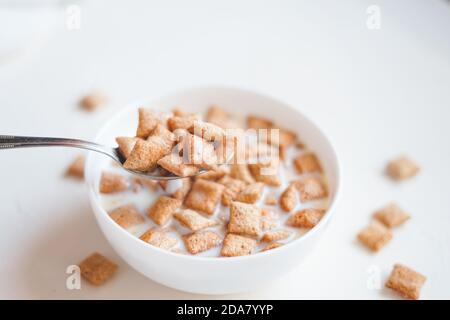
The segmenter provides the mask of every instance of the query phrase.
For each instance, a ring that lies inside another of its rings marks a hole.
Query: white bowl
[[[101,171],[110,160],[102,155],[91,153],[87,159],[86,172],[86,179],[89,186],[90,201],[97,220],[102,231],[116,252],[132,267],[152,280],[169,287],[188,292],[206,294],[225,294],[249,291],[276,279],[298,265],[313,248],[322,235],[333,215],[340,184],[340,171],[337,156],[333,147],[328,139],[317,126],[308,119],[299,111],[275,99],[249,91],[225,87],[206,87],[178,92],[144,104],[136,103],[125,109],[104,125],[97,138],[97,142],[109,145],[115,145],[114,137],[128,134],[133,135],[137,121],[137,108],[142,105],[150,106],[156,109],[169,111],[175,106],[180,106],[192,112],[203,112],[212,104],[217,104],[232,113],[249,113],[266,117],[287,128],[296,131],[303,141],[317,153],[321,161],[328,180],[330,196],[330,208],[318,225],[301,237],[279,248],[248,256],[227,258],[216,257],[200,257],[177,254],[154,247],[140,240],[117,225],[102,207],[97,190]]]

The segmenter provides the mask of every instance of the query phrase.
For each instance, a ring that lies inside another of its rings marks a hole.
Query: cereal
[[[296,186],[297,186],[300,192],[300,198],[302,202],[313,200],[320,199],[327,197],[328,193],[326,188],[322,181],[316,178],[306,178],[308,179],[301,180],[296,182]]]
[[[124,157],[126,159],[130,156],[131,152],[133,149],[136,143],[139,138],[133,137],[118,137],[117,136],[116,141],[119,147],[119,149],[121,153]]]
[[[159,185],[159,184],[157,181],[147,178],[140,176],[134,176],[133,179],[133,183],[137,184],[135,185],[143,186],[152,191],[156,191],[158,189]]]
[[[180,200],[165,196],[160,196],[156,201],[148,210],[148,215],[156,224],[160,225],[164,225],[171,218],[175,211],[180,208],[182,204],[181,200]]]
[[[233,233],[245,235],[252,237],[256,237],[260,235],[261,231],[261,209],[254,205],[233,201],[230,206],[230,218],[228,226],[228,232]]]
[[[159,248],[163,249],[168,250],[174,247],[178,242],[178,240],[174,237],[170,235],[165,231],[156,229],[157,228],[152,228],[148,230],[140,237],[141,240]]]
[[[104,105],[109,101],[108,97],[103,93],[99,91],[94,91],[88,94],[80,100],[80,106],[83,108],[88,111],[93,111],[99,107],[103,106]]]
[[[187,249],[191,254],[196,254],[208,250],[221,244],[222,240],[219,235],[211,231],[202,231],[183,236],[183,240]]]
[[[272,218],[263,218],[261,221],[261,229],[264,231],[273,229],[278,226],[277,220]]]
[[[410,215],[404,211],[397,205],[394,203],[392,203],[387,206],[375,212],[374,216],[378,221],[382,222],[385,226],[389,228],[398,227],[410,218]]]
[[[237,201],[246,203],[253,204],[260,198],[263,192],[264,188],[264,184],[259,182],[255,183],[254,183],[247,186],[237,195],[236,199]]]
[[[127,169],[131,170],[142,171],[144,172],[149,171],[155,167],[157,163],[157,161],[163,157],[171,151],[171,147],[160,137],[156,136],[151,136],[148,140],[144,141],[142,140],[138,140],[135,145],[130,155],[125,162],[123,166]]]
[[[185,203],[187,207],[207,214],[212,215],[216,206],[221,198],[224,186],[220,184],[202,179],[200,179],[195,181],[193,185],[191,190],[186,198]]]
[[[97,286],[101,285],[111,278],[117,270],[118,266],[102,255],[95,252],[88,257],[79,264],[80,269],[82,277],[92,284]]]
[[[220,179],[229,173],[229,169],[226,167],[222,166],[214,170],[210,170],[204,173],[199,174],[196,178],[199,179],[203,179],[207,180],[216,181]]]
[[[269,242],[282,240],[288,238],[291,234],[292,233],[286,230],[274,230],[276,231],[271,231],[264,234],[261,240],[263,242]]]
[[[386,168],[388,174],[393,180],[402,181],[414,177],[420,170],[419,166],[410,159],[404,156],[403,156],[389,162]]]
[[[222,194],[222,204],[227,207],[230,206],[231,201],[233,201],[239,193],[240,192],[244,189],[246,185],[243,181],[231,178],[229,176],[225,176],[217,182],[225,186],[225,188]]]
[[[217,225],[218,223],[217,221],[211,220],[204,217],[200,214],[193,210],[186,209],[174,214],[174,218],[178,220],[182,225],[192,231],[196,231],[213,226]]]
[[[264,203],[266,205],[276,205],[278,204],[278,200],[276,196],[277,195],[271,194],[270,194],[266,196]]]
[[[195,119],[197,118],[194,116],[189,116],[185,117],[175,116],[170,118],[169,118],[167,123],[169,130],[174,131],[178,129],[183,129],[187,130],[191,128],[194,124]]]
[[[274,249],[282,246],[282,244],[278,242],[274,242],[274,243],[269,244],[264,248],[260,251],[262,252]]]
[[[135,205],[131,204],[127,204],[119,207],[111,211],[109,214],[112,219],[123,228],[128,228],[134,225],[144,223],[144,218],[139,212]]]
[[[251,174],[249,169],[247,165],[245,164],[234,164],[231,166],[230,175],[231,177],[237,179],[241,180],[249,184],[255,182],[255,180]]]
[[[208,110],[206,117],[207,121],[225,129],[230,128],[238,128],[239,126],[230,116],[229,114],[220,108],[216,106],[211,106]]]
[[[280,146],[281,147],[285,147],[292,144],[296,141],[297,137],[295,133],[291,131],[284,129],[279,128],[279,142],[275,144]],[[272,144],[274,144],[274,141],[273,142],[270,138],[269,141]]]
[[[321,172],[322,170],[318,160],[315,154],[311,153],[305,153],[296,157],[293,162],[297,172],[301,174],[315,172]]]
[[[151,137],[147,138],[147,140],[151,140],[155,138],[152,137],[157,137],[161,138],[164,142],[166,146],[168,152],[170,152],[176,141],[176,137],[175,134],[170,131],[164,126],[163,125],[158,123],[153,131],[151,135]]]
[[[193,126],[189,128],[188,128],[191,133],[196,135],[206,140],[207,141],[221,141],[225,135],[225,131],[222,128],[210,123],[204,122],[200,120],[195,120]]]
[[[248,116],[247,119],[247,126],[248,128],[257,129],[268,129],[273,127],[273,122],[267,119],[262,118],[254,116]]]
[[[83,155],[78,155],[68,168],[66,172],[66,176],[75,177],[73,178],[82,179],[84,178],[84,172],[85,156]]]
[[[183,177],[188,177],[196,174],[199,172],[199,168],[193,165],[185,164],[183,162],[183,158],[176,153],[173,152],[165,156],[157,161],[157,164],[168,171],[178,176]]]
[[[280,206],[284,211],[289,212],[291,211],[297,206],[298,202],[298,194],[299,192],[295,184],[296,183],[291,183],[283,192],[281,195],[279,202],[280,202]]]
[[[308,209],[304,209],[299,211],[293,215],[288,218],[287,224],[294,227],[303,228],[312,228],[319,223],[319,222],[325,213],[325,210],[319,209],[314,209],[310,208]]]
[[[425,276],[403,265],[399,264],[395,264],[390,276],[385,285],[388,288],[392,289],[402,296],[406,298],[415,300],[419,299],[421,289],[424,284],[426,280]]]
[[[139,114],[139,121],[136,136],[140,138],[144,139],[148,138],[153,131],[160,122],[160,120],[157,114],[150,110],[145,108],[139,108],[138,112]]]
[[[190,178],[185,178],[183,179],[182,180],[182,186],[179,188],[174,192],[171,195],[173,198],[178,199],[182,201],[184,200],[186,196],[189,192],[192,186],[192,182]]]
[[[255,248],[257,244],[256,240],[242,236],[229,233],[224,239],[223,246],[221,252],[221,256],[227,257],[242,256],[251,254]]]
[[[270,186],[280,186],[281,182],[278,175],[278,166],[270,163],[259,163],[255,164],[249,164],[248,166],[252,175],[256,181],[261,182]]]
[[[358,234],[358,238],[360,242],[373,251],[378,251],[389,242],[392,238],[392,234],[390,230],[380,223],[373,221]]]
[[[187,134],[189,135],[184,136],[182,142],[183,157],[185,162],[186,163],[199,166],[205,168],[209,169],[213,169],[218,162],[217,156],[215,152],[214,146],[210,143],[199,137],[191,134]]]
[[[128,187],[129,185],[127,179],[123,176],[122,175],[110,172],[103,172],[101,176],[100,185],[100,192],[103,193],[113,193],[125,191]]]

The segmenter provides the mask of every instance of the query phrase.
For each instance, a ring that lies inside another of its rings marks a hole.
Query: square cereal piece
[[[405,180],[413,177],[420,171],[420,167],[410,159],[407,157],[403,156],[389,162],[386,168],[388,175],[393,179],[399,181]]]
[[[293,160],[294,166],[299,174],[309,173],[316,172],[322,172],[322,170],[319,162],[315,154],[313,153],[304,153],[298,156]]]
[[[253,239],[242,236],[229,233],[225,238],[223,244],[221,251],[221,256],[226,257],[242,256],[251,254],[257,245],[257,241]]]
[[[261,209],[254,205],[233,201],[230,206],[230,218],[228,226],[228,232],[233,233],[245,235],[252,237],[258,237],[261,232]]]
[[[196,176],[196,179],[203,179],[207,180],[216,181],[222,178],[229,173],[229,171],[228,167],[223,166],[216,169],[207,171]]]
[[[267,137],[268,143],[274,146],[277,146],[282,147],[280,146],[286,147],[292,144],[296,141],[297,135],[293,132],[285,129],[272,127],[268,132],[268,136]],[[277,135],[275,130],[279,130]]]
[[[126,159],[130,156],[131,152],[133,149],[136,143],[136,141],[140,139],[141,138],[131,137],[116,137],[116,141],[119,147],[119,149],[121,153],[124,157]]]
[[[137,175],[132,178],[132,182],[134,183],[136,189],[139,190],[141,186],[147,188],[148,190],[155,191],[159,188],[159,184],[157,181],[141,176],[137,176]]]
[[[300,192],[300,196],[301,202],[325,198],[328,194],[326,187],[320,179],[316,178],[309,178],[295,182],[297,187]]]
[[[158,160],[157,164],[168,171],[178,176],[183,177],[187,177],[195,175],[199,172],[199,168],[193,165],[185,164],[183,162],[183,158],[176,153],[173,152],[169,154]]]
[[[236,197],[240,191],[244,189],[246,185],[245,182],[244,182],[240,180],[234,179],[228,176],[225,176],[217,182],[225,186],[225,188],[222,194],[222,203],[223,205],[228,207],[231,203]]]
[[[264,248],[260,251],[262,252],[274,249],[282,246],[282,244],[278,242],[274,242],[274,243],[269,244]]]
[[[280,197],[280,206],[284,211],[289,212],[291,211],[297,206],[298,202],[298,194],[299,192],[295,184],[296,183],[291,183],[283,192]]]
[[[376,221],[373,221],[367,226],[359,232],[358,236],[357,236],[360,242],[373,251],[378,251],[384,246],[392,239],[392,235],[391,231],[382,224]]]
[[[157,228],[152,228],[148,230],[140,237],[141,240],[159,248],[163,249],[168,250],[174,247],[178,242],[178,240],[174,237],[169,234],[165,231],[156,229]]]
[[[246,203],[253,204],[257,201],[258,201],[262,194],[264,189],[264,184],[259,182],[255,183],[254,183],[247,186],[237,195],[236,200],[240,202]]]
[[[78,155],[68,168],[66,172],[66,176],[75,177],[73,178],[82,179],[84,178],[84,172],[85,156],[83,155]]]
[[[269,242],[282,240],[288,238],[291,234],[292,233],[287,230],[277,230],[273,231],[270,231],[264,234],[261,240],[263,242]]]
[[[190,116],[182,117],[178,116],[174,116],[170,118],[169,118],[167,123],[169,130],[174,131],[178,129],[183,129],[187,130],[191,128],[194,124],[195,119],[197,118],[194,116]]]
[[[211,231],[202,231],[183,236],[183,240],[186,248],[191,254],[196,254],[208,250],[221,244],[222,240],[220,236],[215,233]]]
[[[403,265],[399,264],[395,264],[390,276],[385,285],[388,288],[392,289],[402,296],[406,298],[415,300],[419,299],[421,289],[424,284],[426,280],[425,276]]]
[[[255,181],[255,180],[251,174],[247,164],[234,164],[231,166],[230,175],[231,177],[237,179],[241,180],[248,184],[256,182]]]
[[[101,176],[100,185],[100,193],[105,193],[105,194],[121,192],[127,190],[129,186],[129,184],[126,177],[123,176],[119,174],[110,172],[103,172]]]
[[[264,203],[266,205],[276,205],[278,204],[278,200],[275,194],[270,194],[266,196]]]
[[[175,213],[174,218],[180,222],[184,226],[192,231],[196,231],[217,225],[218,223],[217,221],[206,218],[200,214],[193,210],[185,209],[180,212]]]
[[[181,186],[178,188],[172,193],[171,192],[171,197],[184,201],[184,200],[186,196],[189,192],[192,186],[192,182],[190,178],[186,178],[182,179],[177,179],[180,180],[181,180]],[[166,190],[169,191],[171,190]]]
[[[80,100],[80,106],[86,110],[89,111],[93,111],[98,108],[105,105],[108,101],[109,100],[107,96],[102,92],[95,90],[97,91],[93,91],[85,96]]]
[[[105,282],[110,279],[117,270],[118,266],[99,253],[93,253],[79,264],[80,269],[82,277],[92,284],[97,286],[101,285]]]
[[[152,136],[147,140],[138,140],[135,145],[130,155],[125,162],[123,166],[127,169],[145,172],[149,171],[155,168],[157,161],[163,157],[167,154],[171,152],[171,146],[164,141],[161,137],[156,136]]]
[[[182,201],[180,200],[165,196],[160,196],[153,204],[148,210],[148,215],[156,224],[160,225],[164,225],[171,218],[175,211],[179,209],[182,205]]]
[[[139,118],[138,126],[136,136],[143,139],[147,139],[156,127],[160,122],[160,119],[158,115],[154,112],[148,109],[144,108],[139,108],[138,112]]]
[[[255,164],[249,164],[248,166],[252,175],[256,181],[261,182],[270,186],[274,186],[276,187],[281,185],[281,181],[278,175],[278,166],[270,163],[259,163]]]
[[[259,117],[253,116],[248,116],[247,119],[247,126],[248,128],[257,129],[268,129],[273,127],[274,123],[271,121],[270,120]]]
[[[385,226],[389,228],[398,227],[410,218],[410,215],[404,211],[397,205],[395,203],[391,203],[385,207],[375,212],[374,216],[378,221],[382,222]]]
[[[197,136],[190,134],[188,134],[182,137],[181,146],[183,153],[183,158],[185,163],[198,166],[204,168],[209,169],[213,169],[217,166],[218,160],[213,144]]]
[[[172,148],[177,140],[175,134],[170,131],[163,125],[159,123],[158,123],[152,133],[147,139],[148,140],[152,140],[152,137],[158,137],[162,139],[166,145],[167,150],[172,150]]]
[[[288,221],[287,219],[287,224],[294,227],[303,228],[312,228],[319,223],[319,222],[324,215],[326,210],[309,208],[310,209],[304,209],[299,211],[293,215],[289,217]]]
[[[216,206],[220,200],[224,189],[224,186],[218,183],[202,179],[197,179],[194,183],[191,190],[187,196],[185,200],[185,205],[189,208],[205,213],[209,215],[212,215]]]
[[[123,228],[128,228],[134,225],[141,224],[145,222],[144,217],[140,213],[136,206],[132,204],[128,204],[119,207],[111,211],[109,214],[112,219]]]
[[[220,127],[224,129],[231,128],[238,128],[240,127],[238,123],[233,119],[231,118],[229,114],[219,107],[217,106],[211,106],[208,110],[206,116],[206,121],[207,121]]]
[[[202,138],[207,141],[222,141],[222,140],[225,135],[225,131],[220,127],[211,123],[204,122],[200,120],[195,120],[192,127],[188,128],[191,133]]]
[[[261,221],[261,229],[264,231],[270,230],[275,228],[278,226],[278,222],[277,219],[271,218],[262,218]]]

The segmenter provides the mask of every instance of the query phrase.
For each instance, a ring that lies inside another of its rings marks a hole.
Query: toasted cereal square
[[[170,131],[163,125],[159,123],[158,123],[152,133],[147,140],[151,140],[154,139],[150,137],[158,137],[162,139],[166,145],[167,150],[171,151],[176,141],[176,137],[175,134]]]
[[[217,221],[208,219],[204,217],[200,214],[193,210],[186,209],[174,214],[174,218],[180,222],[184,226],[192,231],[196,231],[213,226],[217,225],[218,223]]]
[[[283,192],[280,197],[280,206],[284,211],[289,212],[291,211],[297,206],[298,202],[298,194],[299,192],[295,184],[296,183],[291,183]]]
[[[261,229],[264,231],[270,230],[276,228],[278,225],[278,223],[276,219],[272,218],[262,218],[261,223]]]
[[[247,119],[247,126],[248,128],[257,129],[268,129],[273,127],[274,123],[271,121],[270,120],[254,116],[248,116]]]
[[[222,194],[222,203],[223,205],[228,207],[230,204],[236,197],[240,191],[244,189],[246,185],[245,182],[244,182],[240,180],[234,179],[228,176],[225,176],[217,182],[225,186],[225,188]]]
[[[386,168],[388,175],[393,179],[399,181],[405,180],[414,176],[420,171],[420,167],[410,159],[407,157],[403,156],[389,162]]]
[[[154,112],[148,109],[144,108],[139,108],[138,112],[139,116],[139,121],[136,136],[140,138],[145,139],[149,136],[160,122],[158,115]]]
[[[261,182],[270,186],[280,186],[281,182],[278,173],[278,166],[270,163],[259,163],[255,164],[249,164],[248,166],[252,175],[256,181]]]
[[[73,178],[82,179],[84,178],[84,172],[85,156],[83,155],[78,155],[68,168],[66,172],[66,176],[75,177]]]
[[[264,184],[259,182],[255,183],[254,183],[247,186],[237,195],[236,200],[240,202],[246,203],[253,204],[257,201],[258,201],[262,194],[264,189]]]
[[[362,230],[358,233],[358,238],[360,242],[373,251],[378,251],[384,246],[392,239],[392,235],[391,231],[382,224],[376,221],[373,221],[367,226]]]
[[[137,140],[139,140],[139,138],[133,137],[116,137],[116,141],[119,147],[119,149],[121,153],[124,157],[126,159],[130,156],[131,152],[133,149],[135,145]]]
[[[426,280],[425,276],[403,265],[399,264],[395,264],[390,276],[385,285],[388,288],[392,289],[402,296],[406,298],[415,300],[419,299],[421,289],[424,284]]]
[[[216,181],[222,178],[229,173],[229,171],[228,167],[223,166],[216,169],[207,171],[196,176],[196,179],[203,179],[207,180]]]
[[[297,137],[295,133],[291,131],[284,129],[278,128],[272,127],[274,128],[269,129],[267,135],[267,142],[272,145],[275,146],[280,146],[286,147],[294,143]],[[274,131],[278,129],[278,132]]]
[[[211,231],[201,231],[183,236],[183,240],[186,248],[191,254],[196,254],[208,250],[221,244],[222,240],[220,236],[215,233]]]
[[[233,201],[230,206],[230,218],[228,226],[228,232],[233,233],[245,235],[252,237],[256,237],[260,235],[261,231],[261,209],[254,205]]]
[[[247,183],[248,184],[253,183],[256,181],[255,180],[251,174],[247,164],[233,164],[231,167],[230,176],[233,178],[241,180]]]
[[[103,172],[101,176],[100,185],[100,193],[105,193],[105,194],[125,191],[129,186],[129,184],[126,177],[122,176],[122,175],[110,172]]]
[[[105,282],[110,279],[117,270],[118,266],[102,255],[95,252],[81,262],[79,265],[82,277],[92,284],[97,286],[101,285]]]
[[[160,225],[164,225],[171,218],[175,211],[179,209],[182,205],[182,201],[180,200],[165,196],[160,196],[153,204],[148,210],[148,215],[156,224]]]
[[[296,157],[293,161],[295,167],[298,173],[302,174],[306,173],[317,172],[321,172],[322,170],[319,162],[315,154],[313,153],[305,153]]]
[[[402,210],[399,206],[394,203],[391,203],[385,207],[375,212],[374,216],[378,221],[382,222],[385,226],[389,228],[398,227],[410,218],[410,215],[406,212]]]
[[[200,120],[195,120],[193,126],[187,129],[193,134],[202,138],[207,141],[221,141],[225,135],[225,131],[222,128],[211,123],[204,122]]]
[[[282,244],[278,242],[274,242],[274,243],[269,244],[264,248],[260,251],[262,252],[274,249],[282,246]]]
[[[169,154],[158,160],[157,164],[168,171],[178,176],[183,177],[187,177],[195,175],[199,172],[199,168],[193,165],[185,164],[183,162],[183,158],[176,153],[172,153]]]
[[[222,109],[217,106],[211,106],[208,110],[207,114],[206,115],[206,121],[207,121],[225,129],[230,128],[239,128],[239,124],[231,118],[229,114]]]
[[[266,196],[264,203],[266,205],[274,205],[278,204],[278,200],[275,194],[270,194]]]
[[[257,244],[256,240],[242,236],[229,233],[226,236],[224,240],[223,245],[221,252],[221,256],[227,257],[242,256],[251,254],[255,248]]]
[[[183,153],[183,158],[186,164],[190,164],[209,169],[214,169],[218,162],[218,160],[213,144],[208,142],[200,137],[190,134],[182,137],[181,146]]]
[[[140,213],[136,206],[132,204],[128,204],[119,207],[111,211],[109,214],[112,219],[123,228],[128,228],[134,225],[141,224],[145,222],[144,217]]]
[[[327,197],[328,193],[326,187],[319,178],[309,178],[295,182],[300,192],[300,198],[302,202],[313,200],[320,199]]]
[[[183,129],[187,130],[191,128],[194,124],[195,119],[197,118],[193,116],[182,117],[178,116],[174,116],[174,117],[169,118],[167,123],[169,130],[174,131],[178,129]]]
[[[192,182],[190,178],[186,178],[182,179],[178,179],[181,180],[181,186],[172,193],[171,192],[171,197],[184,201],[184,200],[186,196],[189,192],[192,186]]]
[[[216,206],[220,200],[224,189],[224,186],[218,183],[202,179],[197,179],[194,183],[191,190],[185,199],[185,203],[186,207],[205,213],[209,215],[212,215]]]
[[[83,97],[80,101],[80,106],[86,110],[89,111],[93,111],[99,107],[103,106],[107,103],[109,99],[108,98],[103,92],[97,91],[92,91],[92,92]]]
[[[264,234],[261,240],[261,241],[265,242],[269,242],[282,240],[288,238],[291,234],[292,233],[287,230],[277,230],[273,231],[270,231]]]
[[[135,145],[130,155],[125,162],[123,166],[127,169],[146,172],[152,170],[156,165],[158,160],[163,157],[171,151],[171,147],[161,138],[157,136],[151,136],[148,140],[144,141],[142,140],[138,140]]]
[[[165,231],[156,229],[157,228],[152,228],[148,230],[140,237],[141,240],[159,248],[163,249],[168,250],[174,247],[178,242],[178,240],[174,237],[169,234]]]
[[[319,223],[319,222],[324,215],[326,210],[309,208],[308,209],[304,209],[299,211],[293,215],[289,217],[288,221],[287,219],[287,224],[294,227],[303,228],[312,228]]]
[[[156,191],[159,187],[159,183],[157,181],[141,176],[134,176],[132,179],[132,180],[135,185],[135,187],[138,186],[142,186],[152,191]]]

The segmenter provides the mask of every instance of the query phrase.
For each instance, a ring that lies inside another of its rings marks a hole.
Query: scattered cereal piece
[[[159,184],[157,181],[147,178],[140,176],[134,176],[132,179],[134,183],[138,185],[143,186],[152,191],[156,191],[158,189],[159,185]]]
[[[101,176],[100,185],[100,193],[113,193],[125,191],[128,187],[129,185],[127,179],[123,176],[119,174],[108,172],[103,172]]]
[[[156,127],[160,122],[158,115],[154,112],[148,109],[144,108],[139,108],[138,112],[139,114],[139,121],[136,136],[143,139],[147,139]]]
[[[160,196],[156,202],[148,209],[148,215],[155,223],[159,225],[163,225],[171,218],[175,211],[181,207],[182,203],[180,200],[165,196]]]
[[[228,227],[228,232],[256,237],[260,235],[261,231],[261,209],[254,205],[233,201],[230,206],[230,217]]]
[[[79,264],[80,269],[82,277],[92,284],[97,286],[101,285],[105,282],[110,279],[117,270],[118,266],[99,253],[93,253]]]
[[[185,203],[187,207],[207,214],[212,215],[217,204],[220,201],[224,186],[215,182],[210,181],[202,179],[197,179],[194,183],[191,190],[186,198]]]
[[[125,162],[123,166],[127,169],[146,172],[152,170],[156,165],[158,160],[160,159],[171,151],[171,147],[160,137],[156,136],[151,136],[148,140],[144,141],[142,140],[138,140],[135,145],[130,155]]]
[[[174,237],[170,235],[165,231],[159,230],[155,228],[151,228],[142,235],[141,235],[140,239],[154,246],[158,247],[162,249],[168,250],[175,246],[178,242],[178,240]]]
[[[248,116],[247,119],[247,126],[248,128],[257,129],[268,129],[273,127],[273,122],[267,119],[262,118],[254,116]]]
[[[117,143],[120,151],[125,158],[125,159],[129,157],[135,145],[137,140],[139,140],[139,138],[133,137],[117,137],[116,140]]]
[[[278,204],[278,200],[276,196],[274,194],[270,194],[266,196],[264,203],[267,205],[274,205]]]
[[[378,251],[389,242],[392,238],[392,234],[390,230],[386,228],[383,224],[379,223],[380,222],[373,221],[358,234],[358,239],[366,246],[373,251]]]
[[[144,223],[144,218],[139,212],[135,205],[131,204],[127,204],[119,207],[111,211],[109,214],[112,219],[123,228],[128,228],[134,225]]]
[[[402,296],[406,298],[415,300],[419,299],[421,289],[424,284],[426,280],[425,276],[403,265],[399,264],[395,264],[393,269],[388,280],[385,285],[388,288],[392,289]]]
[[[194,124],[195,119],[197,118],[193,116],[183,117],[175,116],[170,118],[169,118],[167,123],[169,130],[174,131],[178,129],[183,129],[187,130],[191,128]]]
[[[231,201],[233,201],[236,197],[240,191],[244,189],[246,185],[243,181],[231,178],[229,176],[225,176],[217,182],[225,186],[225,188],[222,194],[222,204],[227,207],[230,206]]]
[[[103,93],[99,91],[93,91],[81,99],[80,102],[81,107],[88,111],[93,111],[99,107],[100,107],[106,104],[109,100],[107,96]]]
[[[191,254],[196,254],[208,250],[221,244],[222,240],[217,234],[211,231],[202,231],[183,236],[184,243],[187,249]]]
[[[297,206],[298,202],[298,194],[299,192],[295,184],[296,183],[291,183],[282,193],[279,202],[280,200],[280,206],[284,211],[289,212],[291,211]]]
[[[178,220],[182,225],[192,231],[196,231],[213,226],[218,224],[218,221],[208,219],[204,217],[200,214],[193,210],[186,209],[174,214],[174,218]]]
[[[179,188],[174,192],[171,195],[173,198],[178,199],[182,201],[184,201],[184,200],[186,196],[189,192],[191,188],[192,184],[192,182],[190,178],[185,178],[183,179],[182,180],[182,186]]]
[[[411,178],[417,174],[420,170],[419,166],[410,159],[404,156],[403,156],[389,162],[387,166],[386,170],[389,176],[393,179],[399,181],[405,180]]]
[[[80,179],[84,179],[84,172],[85,156],[83,155],[78,155],[68,168],[65,175]]]
[[[276,230],[274,231],[270,231],[264,234],[261,240],[261,241],[265,242],[269,242],[282,240],[287,238],[289,237],[291,233],[289,231],[285,230]]]
[[[231,118],[229,114],[220,108],[216,106],[211,106],[208,110],[206,117],[206,121],[207,121],[221,127],[225,129],[230,128],[238,128],[239,126],[237,122],[232,119]]]
[[[319,223],[319,222],[325,213],[325,211],[326,210],[309,208],[310,209],[304,209],[299,211],[293,215],[288,218],[287,224],[294,227],[305,228],[312,228]]]
[[[320,172],[322,171],[320,164],[315,154],[311,153],[305,153],[296,157],[293,161],[295,167],[298,173],[303,174],[303,173]]]
[[[270,244],[269,244],[264,248],[260,251],[262,252],[274,249],[282,246],[282,244],[277,242],[275,242]]]
[[[278,165],[274,165],[270,163],[263,164],[262,162],[257,164],[249,164],[248,166],[252,175],[256,181],[261,182],[270,186],[280,186],[281,182],[278,173]]]
[[[263,192],[264,188],[264,184],[259,182],[255,183],[254,183],[247,186],[237,195],[236,200],[240,202],[246,203],[253,204],[260,198]]]
[[[381,222],[388,228],[398,227],[410,218],[410,215],[404,211],[398,206],[394,203],[392,203],[387,206],[375,212],[374,217]]]
[[[215,125],[211,123],[204,122],[200,120],[195,120],[194,123],[192,127],[188,128],[191,133],[202,138],[207,141],[221,141],[225,135],[225,131],[222,128]]]
[[[249,169],[247,165],[245,164],[233,164],[231,167],[230,176],[233,178],[241,180],[247,183],[248,184],[253,183],[256,181],[255,180],[251,174]]]
[[[195,175],[199,172],[199,168],[193,165],[183,163],[183,158],[176,153],[173,152],[169,154],[158,160],[157,164],[168,171],[178,176],[183,177],[187,177]]]
[[[221,256],[227,257],[242,256],[251,254],[255,248],[257,243],[256,240],[242,236],[229,233],[225,238],[223,244],[221,252]]]
[[[296,186],[297,186],[300,192],[300,198],[302,202],[319,199],[325,198],[328,194],[327,190],[324,184],[319,179],[315,178],[306,178],[308,179],[301,180],[296,182]]]

